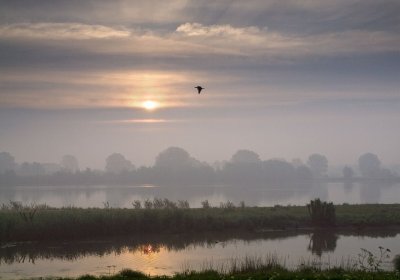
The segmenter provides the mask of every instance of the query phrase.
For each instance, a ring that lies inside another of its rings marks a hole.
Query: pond
[[[68,206],[87,207],[104,207],[105,203],[112,207],[123,207],[132,208],[132,201],[159,198],[166,198],[173,201],[187,200],[191,207],[201,207],[201,202],[207,199],[212,206],[219,206],[221,202],[231,201],[237,204],[242,200],[249,206],[272,206],[277,204],[284,205],[304,205],[312,199],[317,198],[326,201],[331,201],[337,204],[347,203],[351,204],[368,203],[398,203],[400,196],[400,184],[390,184],[384,185],[375,183],[369,184],[353,183],[355,184],[334,183],[314,184],[306,186],[251,186],[247,187],[239,186],[214,185],[210,186],[153,186],[149,185],[143,186],[91,186],[87,187],[77,186],[62,187],[40,186],[32,186],[0,188],[0,203],[6,203],[10,201],[19,201],[25,204],[45,204],[56,207]]]
[[[302,263],[313,264],[317,266],[326,267],[338,265],[351,265],[356,263],[363,248],[370,250],[376,257],[380,255],[379,246],[391,249],[390,257],[383,260],[382,269],[392,269],[391,260],[395,255],[400,253],[400,233],[396,231],[372,231],[366,233],[319,231],[310,232],[304,231],[272,231],[253,233],[246,232],[224,233],[205,233],[200,235],[128,236],[104,240],[76,241],[72,242],[4,244],[0,249],[0,279],[15,279],[44,276],[77,276],[85,274],[100,275],[107,275],[115,273],[124,268],[138,270],[151,275],[169,275],[186,270],[199,270],[212,267],[216,269],[227,269],[233,261],[240,261],[247,257],[256,259],[275,258],[282,264],[290,268],[295,268]]]

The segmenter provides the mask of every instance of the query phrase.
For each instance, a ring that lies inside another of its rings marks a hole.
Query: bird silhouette
[[[204,88],[200,86],[196,86],[195,88],[197,89],[199,95],[201,92]]]

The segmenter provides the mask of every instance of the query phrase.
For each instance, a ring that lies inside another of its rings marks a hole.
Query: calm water
[[[103,207],[106,201],[113,207],[132,207],[133,200],[141,200],[157,198],[167,198],[173,201],[184,200],[189,201],[191,207],[200,207],[202,201],[207,200],[214,206],[218,206],[222,202],[232,201],[237,204],[242,201],[251,206],[272,206],[276,204],[287,205],[304,205],[314,198],[318,198],[336,203],[398,203],[400,199],[400,184],[384,185],[369,184],[363,185],[359,183],[352,184],[334,183],[327,183],[306,187],[279,187],[275,186],[251,187],[246,188],[231,186],[202,186],[180,187],[154,186],[118,186],[64,187],[28,187],[0,188],[0,203],[7,203],[11,201],[20,201],[25,204],[36,203],[45,203],[51,206]]]
[[[370,232],[366,235],[355,235],[351,233],[313,232],[266,232],[264,233],[241,233],[222,235],[217,233],[198,236],[173,235],[169,236],[126,237],[118,239],[86,242],[39,244],[41,243],[9,244],[0,248],[0,278],[5,279],[11,279],[44,276],[77,276],[89,273],[95,275],[106,275],[119,271],[124,268],[139,270],[152,275],[170,274],[188,269],[200,270],[211,266],[216,269],[229,266],[233,259],[242,260],[246,257],[266,258],[272,255],[277,256],[282,264],[294,268],[303,262],[313,263],[324,267],[350,263],[355,261],[362,247],[378,255],[380,246],[391,249],[392,253],[382,267],[391,270],[391,260],[394,255],[400,253],[400,234],[395,232]]]
[[[199,269],[207,267],[212,263],[215,268],[226,267],[232,258],[241,259],[246,256],[263,258],[275,253],[286,266],[295,267],[302,261],[313,261],[322,265],[332,265],[356,259],[363,247],[377,254],[379,246],[392,249],[392,256],[400,253],[400,234],[396,232],[363,233],[365,235],[355,235],[351,233],[271,232],[270,233],[221,235],[216,233],[202,236],[156,236],[126,237],[118,239],[86,242],[42,244],[32,243],[0,245],[0,279],[5,279],[48,275],[59,276],[78,276],[86,273],[101,275],[117,272],[123,268],[130,268],[152,274],[169,274],[186,269]],[[45,203],[51,206],[103,207],[107,201],[111,207],[132,207],[132,201],[159,198],[167,198],[173,201],[188,200],[191,207],[200,207],[202,201],[208,200],[212,206],[217,206],[222,202],[232,201],[236,204],[243,200],[247,205],[268,206],[278,204],[304,205],[311,199],[318,197],[324,200],[336,203],[398,203],[400,199],[400,184],[382,186],[372,185],[330,183],[304,187],[255,187],[243,188],[232,186],[197,186],[187,187],[141,186],[120,187],[110,186],[80,187],[21,187],[0,189],[0,203],[7,203],[11,200],[26,204],[35,203],[40,204]],[[385,267],[391,267],[388,262]]]

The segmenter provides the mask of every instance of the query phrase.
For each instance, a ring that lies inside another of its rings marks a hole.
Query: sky
[[[354,164],[362,153],[373,152],[386,164],[400,164],[400,0],[344,0],[318,1],[314,0],[206,1],[201,0],[143,1],[73,1],[24,1],[0,1],[0,151],[10,152],[17,161],[59,162],[64,153],[77,156],[81,167],[104,168],[106,156],[115,152],[122,153],[136,165],[151,165],[159,152],[171,146],[181,146],[197,159],[211,163],[217,160],[229,160],[237,149],[253,149],[262,159],[283,158],[290,161],[294,158],[306,159],[314,152],[324,154],[332,164]],[[206,88],[199,96],[196,91],[197,84]]]

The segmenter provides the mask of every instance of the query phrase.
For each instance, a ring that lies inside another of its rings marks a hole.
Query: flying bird
[[[195,88],[197,89],[199,95],[201,92],[204,88],[200,86],[196,86]]]

